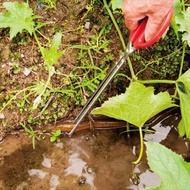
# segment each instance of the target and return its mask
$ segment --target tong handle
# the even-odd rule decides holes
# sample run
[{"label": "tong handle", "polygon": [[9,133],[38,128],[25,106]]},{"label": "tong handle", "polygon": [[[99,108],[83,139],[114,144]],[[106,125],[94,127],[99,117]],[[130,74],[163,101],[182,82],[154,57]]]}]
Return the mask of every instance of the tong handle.
[{"label": "tong handle", "polygon": [[132,51],[126,52],[125,52],[123,56],[120,57],[120,58],[112,68],[102,82],[98,88],[88,101],[79,114],[75,120],[75,124],[71,131],[68,133],[67,133],[70,138],[75,131],[79,125],[82,120],[83,120],[86,115],[90,110],[98,98],[104,90],[114,77],[116,74],[120,69],[125,62],[127,57],[128,57],[131,52],[132,54],[133,49],[127,48]]},{"label": "tong handle", "polygon": [[137,49],[142,48],[146,48],[152,45],[158,41],[162,36],[164,32],[165,32],[169,25],[171,21],[173,14],[174,11],[173,6],[169,11],[167,15],[166,16],[165,20],[164,20],[162,25],[158,31],[153,38],[147,41],[145,41],[145,30],[148,19],[148,17],[145,17],[140,23],[138,27],[138,28],[133,31],[130,32],[129,40],[133,43],[133,47]]}]

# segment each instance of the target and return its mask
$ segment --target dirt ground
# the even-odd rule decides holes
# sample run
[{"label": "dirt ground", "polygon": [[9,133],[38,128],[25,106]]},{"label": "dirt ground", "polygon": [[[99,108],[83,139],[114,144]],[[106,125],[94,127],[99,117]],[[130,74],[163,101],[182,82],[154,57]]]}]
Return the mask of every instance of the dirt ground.
[{"label": "dirt ground", "polygon": [[[55,8],[46,8],[43,1],[29,1],[30,6],[33,10],[35,14],[42,17],[37,20],[42,23],[49,22],[45,26],[39,29],[38,37],[40,42],[43,47],[49,46],[47,38],[52,40],[55,33],[60,31],[63,35],[60,50],[65,50],[63,55],[59,60],[59,64],[54,65],[56,72],[51,78],[51,84],[46,92],[43,96],[40,104],[37,109],[32,109],[33,102],[37,96],[36,92],[32,92],[26,89],[37,83],[47,81],[48,74],[44,67],[44,63],[35,39],[26,32],[19,34],[11,40],[9,36],[9,28],[0,29],[0,58],[1,62],[0,71],[0,138],[2,139],[6,134],[11,133],[16,129],[20,129],[22,123],[28,127],[38,127],[61,119],[64,120],[75,118],[86,101],[95,90],[105,74],[118,58],[123,50],[118,34],[112,22],[101,1],[79,0],[66,1],[62,0],[58,0]],[[97,103],[98,104],[107,98],[125,91],[129,81],[126,77],[117,77],[108,87]],[[159,65],[155,68],[150,70],[144,68],[143,64],[137,59],[140,54],[138,50],[133,61],[135,73],[140,69],[144,69],[143,74],[138,74],[141,79],[147,78],[158,77],[154,71],[158,72],[159,69],[164,68]],[[122,33],[124,39],[127,44],[129,31],[125,27],[122,12],[114,14],[114,15]],[[96,39],[95,44],[92,49],[87,51],[70,47],[76,45],[80,45],[88,47],[92,44],[94,39]],[[97,81],[94,79],[100,71],[87,69],[91,66],[95,66],[105,71],[102,75],[98,75]],[[124,66],[119,72],[130,77],[130,75],[128,67]],[[171,74],[164,70],[168,77],[175,75],[175,70],[179,68],[175,64]],[[145,50],[148,56],[144,55],[149,59],[153,59],[151,49]],[[71,94],[65,94],[64,90],[72,89]],[[85,79],[89,79],[84,86],[76,87],[77,85],[84,84]],[[163,87],[155,86],[158,90],[166,89]],[[2,0],[0,4],[1,7],[6,0]],[[106,28],[101,36],[102,28]],[[106,47],[99,48],[103,43]],[[0,12],[5,13],[4,8]],[[17,0],[21,3],[25,1]]]},{"label": "dirt ground", "polygon": [[[51,80],[52,88],[61,89],[65,89],[69,87],[65,82],[65,75],[69,76],[71,72],[76,66],[80,66],[81,62],[77,57],[80,50],[67,47],[74,45],[82,44],[86,45],[93,36],[99,33],[103,26],[108,25],[111,23],[107,16],[104,12],[102,3],[98,4],[93,11],[88,14],[85,6],[91,2],[89,1],[82,1],[57,1],[56,9],[46,9],[40,1],[30,1],[30,6],[34,11],[36,15],[43,16],[38,20],[43,23],[48,22],[46,26],[40,29],[40,32],[52,41],[53,36],[57,31],[61,31],[63,35],[62,42],[60,49],[65,51],[64,55],[60,58],[59,63],[55,68],[61,75],[55,73]],[[43,61],[40,53],[34,38],[27,33],[18,34],[17,36],[10,41],[9,34],[9,29],[0,29],[0,33],[1,37],[0,44],[1,61],[0,74],[1,79],[0,84],[0,98],[1,108],[7,102],[20,90],[24,89],[41,80],[47,81],[48,74],[43,67]],[[73,97],[69,97],[61,93],[55,93],[47,94],[44,98],[44,102],[35,110],[30,110],[35,97],[33,95],[28,97],[26,101],[23,102],[23,93],[15,97],[16,101],[12,101],[9,106],[6,106],[1,115],[0,123],[1,127],[1,138],[7,133],[11,132],[14,129],[20,128],[20,123],[24,122],[32,126],[45,124],[61,118],[70,118],[75,117],[78,112],[76,108],[76,101],[75,96],[77,96],[79,107],[85,104],[85,100],[93,93],[87,91],[82,94],[80,93],[81,89],[74,89]],[[99,53],[93,52],[94,65],[98,66],[99,62],[107,56],[111,55],[115,61],[118,56],[121,46],[115,30],[111,29],[109,34],[108,34],[110,42],[107,48],[108,53],[106,53],[104,49]],[[47,43],[47,40],[39,35],[39,39],[41,44],[46,47]],[[90,29],[85,29],[85,25],[88,20],[92,25]],[[108,60],[104,66],[113,64],[113,61]],[[26,76],[23,71],[30,69],[30,74]],[[79,84],[81,79],[83,78],[77,78]],[[17,72],[14,64],[18,66]],[[0,4],[1,5],[7,1],[2,1]],[[113,44],[117,44],[117,46],[113,46]],[[79,71],[83,73],[87,71]],[[22,1],[17,1],[21,3]]]}]

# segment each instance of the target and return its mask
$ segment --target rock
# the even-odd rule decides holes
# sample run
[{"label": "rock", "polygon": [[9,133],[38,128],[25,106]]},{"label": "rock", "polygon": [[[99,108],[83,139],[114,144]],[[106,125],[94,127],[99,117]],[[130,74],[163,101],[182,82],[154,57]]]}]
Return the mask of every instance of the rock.
[{"label": "rock", "polygon": [[84,26],[85,29],[87,30],[91,30],[92,28],[92,23],[89,21],[87,21]]},{"label": "rock", "polygon": [[72,14],[75,16],[79,15],[85,8],[86,5],[89,4],[90,4],[90,0],[76,0],[78,1],[74,0],[70,0],[72,1],[66,1],[64,2],[65,6],[66,6],[70,9],[69,10],[71,13]]}]

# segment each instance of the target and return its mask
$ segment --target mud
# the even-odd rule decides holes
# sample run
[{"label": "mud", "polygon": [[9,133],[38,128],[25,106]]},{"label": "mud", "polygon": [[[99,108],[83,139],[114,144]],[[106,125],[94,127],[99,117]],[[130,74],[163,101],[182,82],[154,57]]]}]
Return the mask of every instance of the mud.
[{"label": "mud", "polygon": [[[36,148],[32,149],[31,139],[24,133],[14,136],[8,136],[1,145],[0,158],[0,190],[32,190],[36,189],[49,190],[106,190],[136,190],[151,186],[154,187],[159,185],[160,181],[157,175],[152,172],[146,162],[146,156],[144,152],[143,161],[133,169],[131,162],[137,158],[139,149],[139,141],[138,132],[120,134],[125,129],[118,129],[116,130],[95,130],[97,131],[87,130],[78,132],[71,138],[65,136],[61,137],[61,142],[57,143],[50,143],[48,136],[43,140],[36,141]],[[155,141],[163,144],[177,153],[182,155],[187,161],[190,156],[189,141],[179,137],[176,128],[179,118],[179,114],[174,114],[164,119],[159,123],[152,127],[157,133],[151,134],[146,133],[143,138],[147,141]],[[137,176],[136,180],[134,181],[132,176]]]}]

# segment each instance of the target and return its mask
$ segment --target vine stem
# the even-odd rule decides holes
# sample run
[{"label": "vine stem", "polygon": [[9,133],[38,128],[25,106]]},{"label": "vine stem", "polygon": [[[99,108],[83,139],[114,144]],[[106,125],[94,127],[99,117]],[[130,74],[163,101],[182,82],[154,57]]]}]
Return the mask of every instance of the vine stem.
[{"label": "vine stem", "polygon": [[106,0],[103,0],[104,5],[107,11],[108,12],[111,19],[117,31],[120,38],[120,40],[124,50],[126,50],[126,46],[121,32],[115,19],[108,5]]},{"label": "vine stem", "polygon": [[142,83],[140,84],[145,84],[158,83],[171,84],[176,84],[176,81],[172,80],[138,80],[136,81]]},{"label": "vine stem", "polygon": [[[126,51],[126,47],[125,42],[123,38],[122,34],[116,21],[108,5],[106,0],[103,0],[104,5],[114,25],[116,29],[120,39],[121,43],[123,47],[123,50]],[[130,71],[132,78],[133,79],[137,80],[136,79],[132,65],[130,60],[128,56],[127,61]]]},{"label": "vine stem", "polygon": [[184,63],[185,53],[187,44],[186,41],[183,45],[183,48],[181,61],[179,73],[179,77],[178,75],[179,78],[182,74],[182,71]]},{"label": "vine stem", "polygon": [[[181,60],[179,73],[178,78],[182,75],[182,73],[184,62],[185,54],[187,43],[185,42],[184,41],[183,46],[182,56]],[[176,88],[174,93],[174,97],[178,96],[177,95],[177,88]]]},{"label": "vine stem", "polygon": [[41,53],[44,59],[44,55],[42,47],[39,41],[35,31],[34,30],[33,34],[37,43]]},{"label": "vine stem", "polygon": [[142,127],[139,127],[140,142],[140,150],[139,155],[136,161],[133,161],[132,164],[136,164],[135,165],[139,163],[141,160],[143,155],[144,149],[144,141],[143,136]]}]

